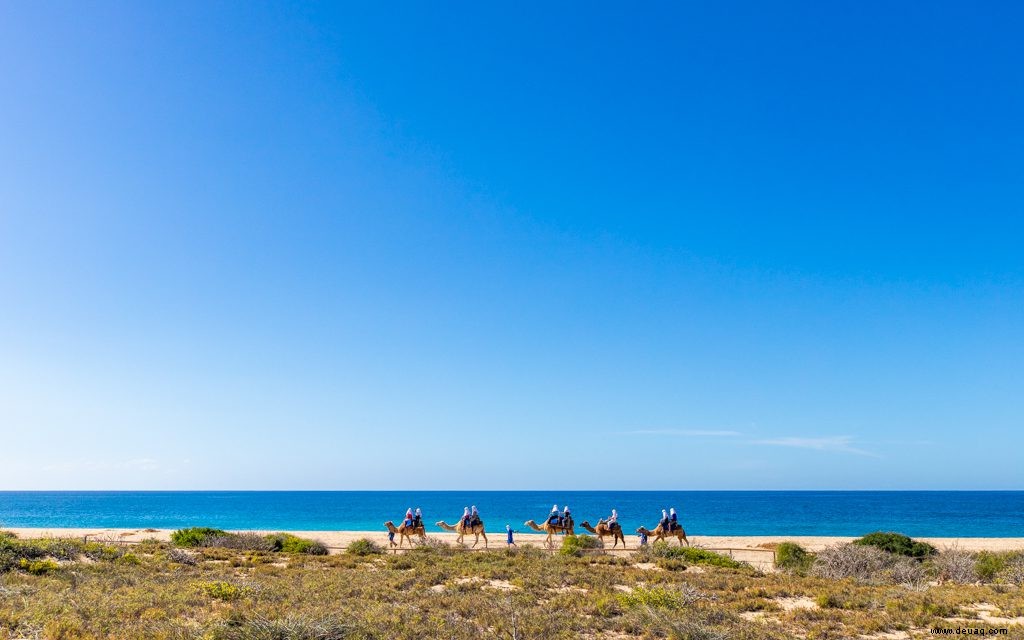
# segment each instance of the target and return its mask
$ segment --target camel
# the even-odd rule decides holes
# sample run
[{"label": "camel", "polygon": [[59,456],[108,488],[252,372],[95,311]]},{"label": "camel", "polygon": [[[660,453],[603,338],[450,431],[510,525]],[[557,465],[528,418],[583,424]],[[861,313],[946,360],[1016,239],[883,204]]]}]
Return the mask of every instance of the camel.
[{"label": "camel", "polygon": [[614,538],[613,549],[621,541],[624,547],[626,546],[625,540],[621,525],[616,522],[611,528],[604,521],[599,521],[596,528],[591,526],[587,521],[583,521],[580,527],[597,536],[603,545],[605,536],[610,536]]},{"label": "camel", "polygon": [[644,533],[650,537],[654,537],[656,541],[671,537],[675,537],[679,541],[679,545],[682,546],[685,540],[687,546],[690,546],[685,532],[681,525],[677,529],[670,531],[665,531],[661,523],[653,530],[649,530],[644,527],[640,527],[635,531],[638,533]]},{"label": "camel", "polygon": [[480,537],[483,537],[486,549],[488,543],[483,522],[480,520],[478,524],[466,527],[460,519],[456,525],[450,525],[443,521],[436,522],[436,526],[448,531],[458,532],[458,535],[456,540],[458,544],[462,544],[465,534],[472,534],[476,537],[473,546],[475,547],[479,541]]},{"label": "camel", "polygon": [[408,539],[411,548],[412,544],[412,535],[418,536],[421,540],[425,540],[426,536],[425,532],[425,528],[422,524],[418,527],[407,527],[404,523],[400,526],[396,528],[392,520],[384,523],[388,531],[399,535],[399,542],[398,546],[401,547],[404,540]]},{"label": "camel", "polygon": [[570,535],[574,535],[574,522],[570,516],[564,525],[555,525],[545,521],[543,525],[538,526],[534,520],[527,520],[524,525],[536,531],[547,533],[546,545],[550,547],[553,546],[553,536],[557,533],[565,533]]}]

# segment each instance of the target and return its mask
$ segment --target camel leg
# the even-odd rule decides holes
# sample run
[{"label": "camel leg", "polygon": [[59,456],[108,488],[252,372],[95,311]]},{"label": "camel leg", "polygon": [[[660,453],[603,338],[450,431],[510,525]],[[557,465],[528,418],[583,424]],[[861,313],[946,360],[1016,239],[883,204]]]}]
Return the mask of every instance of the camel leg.
[{"label": "camel leg", "polygon": [[487,548],[488,544],[487,538],[485,532],[481,531],[481,535],[483,538],[485,546],[485,550]]}]

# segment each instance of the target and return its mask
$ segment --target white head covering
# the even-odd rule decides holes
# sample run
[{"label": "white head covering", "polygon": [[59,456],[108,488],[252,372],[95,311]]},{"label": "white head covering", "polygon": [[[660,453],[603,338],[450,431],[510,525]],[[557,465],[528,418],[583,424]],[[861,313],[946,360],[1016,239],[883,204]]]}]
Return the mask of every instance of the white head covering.
[{"label": "white head covering", "polygon": [[421,509],[420,508],[416,508],[416,515],[422,515]]},{"label": "white head covering", "polygon": [[464,507],[464,516],[469,515],[470,511],[468,507]]},{"label": "white head covering", "polygon": [[663,518],[666,517],[667,517],[667,513],[663,508],[662,512]]},{"label": "white head covering", "polygon": [[477,507],[474,504],[471,508],[472,513],[476,514],[478,511]]},{"label": "white head covering", "polygon": [[552,511],[558,511],[558,505],[556,504],[554,505],[553,506]]},{"label": "white head covering", "polygon": [[413,513],[413,509],[411,507],[407,509],[406,515],[410,515]]},{"label": "white head covering", "polygon": [[616,517],[617,515],[617,511],[614,509],[612,509],[611,513],[613,517]]},{"label": "white head covering", "polygon": [[569,512],[570,510],[569,506],[567,505],[565,505],[564,510],[565,512]]},{"label": "white head covering", "polygon": [[675,508],[674,507],[669,509],[671,514],[675,514],[676,512]]}]

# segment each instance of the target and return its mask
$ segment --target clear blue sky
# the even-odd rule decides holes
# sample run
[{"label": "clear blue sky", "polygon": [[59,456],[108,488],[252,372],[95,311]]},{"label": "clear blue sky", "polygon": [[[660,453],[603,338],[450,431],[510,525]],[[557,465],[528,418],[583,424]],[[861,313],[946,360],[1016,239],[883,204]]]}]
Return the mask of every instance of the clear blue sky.
[{"label": "clear blue sky", "polygon": [[807,3],[481,3],[360,6],[199,2],[2,3],[0,21],[0,489],[338,489],[445,488],[796,489],[1024,488],[1024,7],[1019,3]]}]

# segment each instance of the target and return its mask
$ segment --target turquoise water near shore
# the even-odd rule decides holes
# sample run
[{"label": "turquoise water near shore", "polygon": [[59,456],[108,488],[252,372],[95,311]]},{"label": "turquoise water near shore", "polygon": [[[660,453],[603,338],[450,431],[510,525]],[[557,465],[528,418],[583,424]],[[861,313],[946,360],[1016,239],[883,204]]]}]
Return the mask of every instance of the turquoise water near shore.
[{"label": "turquoise water near shore", "polygon": [[428,523],[459,518],[464,506],[477,505],[489,529],[502,530],[507,522],[520,531],[525,519],[542,519],[556,502],[561,508],[568,503],[577,521],[595,521],[616,508],[626,529],[657,524],[662,508],[676,507],[690,535],[800,535],[853,536],[876,530],[898,531],[914,536],[947,537],[1024,537],[1024,491],[980,492],[680,491],[669,492],[557,491],[518,492],[411,491],[407,492],[249,492],[227,491],[181,492],[0,492],[0,527],[176,528],[201,525],[232,529],[326,530],[378,530],[385,520],[400,520],[407,507],[421,507]]}]

